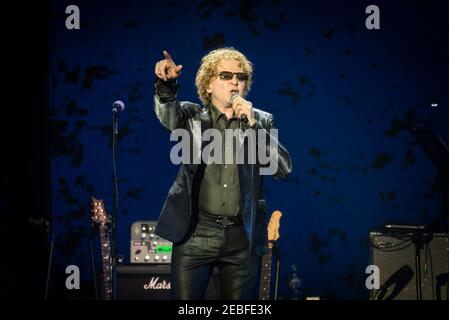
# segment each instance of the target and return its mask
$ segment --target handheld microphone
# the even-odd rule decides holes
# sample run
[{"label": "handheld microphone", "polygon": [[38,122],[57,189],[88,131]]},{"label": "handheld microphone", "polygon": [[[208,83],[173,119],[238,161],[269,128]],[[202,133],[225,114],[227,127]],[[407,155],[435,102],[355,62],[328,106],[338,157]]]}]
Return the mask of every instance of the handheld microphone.
[{"label": "handheld microphone", "polygon": [[115,114],[116,113],[120,112],[124,110],[125,106],[123,102],[119,100],[115,101],[112,105],[112,110]]},{"label": "handheld microphone", "polygon": [[[230,101],[229,101],[231,105],[234,103],[235,99],[239,97],[240,96],[236,93],[233,93],[230,98]],[[240,118],[240,120],[242,120],[244,124],[248,124],[249,121],[246,115],[244,113]]]}]

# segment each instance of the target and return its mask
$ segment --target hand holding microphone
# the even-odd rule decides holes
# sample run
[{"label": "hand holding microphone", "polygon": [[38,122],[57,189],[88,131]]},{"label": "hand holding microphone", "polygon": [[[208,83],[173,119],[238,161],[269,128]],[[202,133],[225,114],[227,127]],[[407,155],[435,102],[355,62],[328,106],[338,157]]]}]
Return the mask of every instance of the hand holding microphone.
[{"label": "hand holding microphone", "polygon": [[253,117],[252,107],[252,103],[242,98],[241,96],[236,93],[232,93],[232,94],[229,101],[232,106],[234,110],[234,113],[242,120],[244,124],[248,124],[251,126],[255,123],[255,119]]}]

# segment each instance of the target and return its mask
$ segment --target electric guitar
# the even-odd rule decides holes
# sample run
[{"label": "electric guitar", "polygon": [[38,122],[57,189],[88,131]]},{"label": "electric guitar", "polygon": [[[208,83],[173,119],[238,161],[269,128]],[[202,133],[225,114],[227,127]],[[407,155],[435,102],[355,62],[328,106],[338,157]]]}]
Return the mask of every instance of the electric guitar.
[{"label": "electric guitar", "polygon": [[106,214],[103,201],[93,197],[91,198],[92,210],[92,218],[94,222],[98,224],[100,233],[101,248],[103,271],[102,293],[105,300],[111,300],[112,296],[112,274],[110,254],[110,243],[108,234],[106,230],[107,226],[105,225],[110,222],[110,217]]},{"label": "electric guitar", "polygon": [[267,228],[268,236],[268,253],[262,257],[262,265],[259,295],[259,300],[269,300],[270,298],[271,267],[272,263],[272,250],[275,243],[279,237],[279,231],[280,219],[282,215],[281,211],[275,210],[272,214]]}]

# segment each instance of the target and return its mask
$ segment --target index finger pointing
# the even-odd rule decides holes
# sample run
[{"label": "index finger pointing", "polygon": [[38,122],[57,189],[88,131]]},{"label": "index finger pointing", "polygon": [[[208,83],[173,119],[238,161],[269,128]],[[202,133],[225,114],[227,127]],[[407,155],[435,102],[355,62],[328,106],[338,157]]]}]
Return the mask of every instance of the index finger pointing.
[{"label": "index finger pointing", "polygon": [[171,56],[168,52],[164,50],[163,52],[164,56],[167,60],[169,60],[173,61],[172,57]]}]

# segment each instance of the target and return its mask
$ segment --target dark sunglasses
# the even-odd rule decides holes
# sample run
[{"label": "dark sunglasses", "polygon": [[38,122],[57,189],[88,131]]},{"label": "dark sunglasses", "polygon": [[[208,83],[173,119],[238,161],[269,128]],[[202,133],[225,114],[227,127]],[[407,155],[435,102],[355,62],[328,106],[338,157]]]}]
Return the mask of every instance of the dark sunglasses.
[{"label": "dark sunglasses", "polygon": [[222,80],[230,80],[233,78],[234,74],[236,75],[238,80],[241,81],[246,81],[249,79],[249,75],[247,73],[241,72],[237,72],[235,73],[227,71],[223,71],[218,73],[215,75],[220,77],[219,78]]}]

